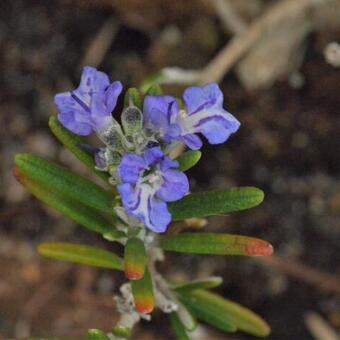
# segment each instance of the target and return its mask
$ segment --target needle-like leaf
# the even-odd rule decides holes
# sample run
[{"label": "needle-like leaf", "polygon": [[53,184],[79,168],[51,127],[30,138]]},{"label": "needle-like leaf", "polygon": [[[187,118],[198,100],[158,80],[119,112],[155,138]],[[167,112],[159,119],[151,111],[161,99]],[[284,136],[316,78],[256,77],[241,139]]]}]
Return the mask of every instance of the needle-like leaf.
[{"label": "needle-like leaf", "polygon": [[177,340],[190,340],[190,339],[184,326],[178,316],[176,312],[173,312],[169,314],[169,316],[172,328],[174,331]]},{"label": "needle-like leaf", "polygon": [[42,187],[51,190],[60,192],[63,195],[80,202],[88,206],[103,212],[113,212],[113,202],[114,198],[112,193],[103,189],[99,186],[85,178],[80,176],[65,168],[40,157],[28,154],[17,154],[15,158],[15,164],[20,168],[20,172],[30,178]]},{"label": "needle-like leaf", "polygon": [[266,241],[259,239],[240,235],[207,233],[185,233],[172,236],[160,236],[160,247],[167,251],[171,251],[187,253],[218,255],[233,255],[256,256],[267,256],[273,254],[273,247]]},{"label": "needle-like leaf", "polygon": [[207,296],[203,294],[203,297],[201,292],[206,293],[206,291],[200,290],[195,290],[190,293],[186,293],[180,294],[180,300],[188,307],[191,312],[196,318],[205,322],[223,331],[228,332],[235,332],[237,329],[234,317],[230,315],[224,306],[223,302],[224,302],[223,298],[217,295],[212,297],[209,295]]},{"label": "needle-like leaf", "polygon": [[146,270],[144,275],[142,279],[138,280],[132,281],[131,282],[132,291],[136,308],[138,312],[147,314],[152,312],[155,304],[154,297],[152,280],[148,270]]},{"label": "needle-like leaf", "polygon": [[120,270],[123,270],[123,260],[117,255],[109,251],[85,245],[68,243],[56,242],[47,242],[41,243],[38,247],[38,252],[42,255],[51,258],[64,261],[104,268]]},{"label": "needle-like leaf", "polygon": [[238,330],[246,332],[256,336],[263,337],[267,336],[270,332],[270,328],[266,322],[262,318],[243,306],[223,298],[216,294],[203,290],[194,290],[194,291],[180,295],[181,300],[183,301],[197,318],[223,331],[232,332]]},{"label": "needle-like leaf", "polygon": [[226,214],[251,208],[260,204],[264,198],[264,194],[262,190],[252,187],[241,187],[239,188],[235,188],[216,191],[204,192],[194,194],[190,194],[178,201],[169,203],[168,207],[174,221],[182,220],[187,218],[211,216],[212,215]]},{"label": "needle-like leaf", "polygon": [[125,246],[124,254],[125,274],[128,279],[133,280],[140,280],[144,276],[147,259],[146,253],[143,241],[140,239],[135,237],[128,240]]},{"label": "needle-like leaf", "polygon": [[49,126],[52,132],[59,141],[72,153],[82,162],[98,176],[106,182],[108,181],[109,175],[108,173],[96,170],[95,165],[94,156],[83,148],[80,147],[81,144],[86,144],[85,138],[74,134],[62,126],[55,115],[49,117]]},{"label": "needle-like leaf", "polygon": [[58,211],[79,224],[92,231],[103,234],[109,233],[112,239],[117,239],[123,236],[123,233],[117,230],[108,219],[104,218],[98,211],[87,206],[68,197],[64,196],[57,191],[50,188],[45,188],[30,178],[17,167],[14,167],[14,174],[18,181],[30,192],[36,197],[47,205]]},{"label": "needle-like leaf", "polygon": [[178,292],[183,292],[181,293],[189,292],[193,290],[202,289],[214,288],[219,286],[223,283],[223,279],[220,277],[215,276],[217,277],[210,277],[206,279],[197,280],[186,283],[174,285],[173,288],[174,289]]}]

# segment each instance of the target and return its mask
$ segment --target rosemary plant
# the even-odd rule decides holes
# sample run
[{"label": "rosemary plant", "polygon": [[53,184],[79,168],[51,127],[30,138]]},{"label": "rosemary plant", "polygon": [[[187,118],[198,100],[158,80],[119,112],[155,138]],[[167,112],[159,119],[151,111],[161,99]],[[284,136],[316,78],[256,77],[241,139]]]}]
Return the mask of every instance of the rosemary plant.
[{"label": "rosemary plant", "polygon": [[[149,320],[154,309],[158,309],[168,315],[177,339],[189,339],[199,320],[225,332],[234,332],[238,330],[257,336],[267,336],[270,330],[266,322],[249,310],[210,291],[222,283],[221,277],[209,277],[204,280],[176,283],[170,278],[166,278],[157,270],[157,262],[163,261],[166,251],[196,254],[258,256],[271,255],[273,248],[268,242],[251,237],[221,233],[191,232],[179,229],[169,233],[171,222],[194,219],[197,224],[205,217],[218,214],[227,214],[251,208],[261,203],[264,196],[261,190],[251,187],[228,188],[210,192],[190,193],[189,182],[185,172],[196,164],[201,157],[202,135],[211,144],[223,144],[240,126],[239,121],[223,108],[223,95],[217,84],[213,83],[202,86],[193,86],[185,89],[182,100],[163,94],[158,86],[152,86],[144,93],[134,88],[127,89],[119,123],[113,116],[123,85],[117,81],[111,83],[107,75],[91,67],[85,67],[78,88],[73,91],[57,94],[54,99],[60,114],[50,117],[49,127],[62,144],[104,181],[106,189],[52,162],[30,154],[18,154],[15,159],[15,177],[37,198],[89,230],[101,234],[106,240],[119,243],[124,247],[124,259],[113,252],[85,245],[56,242],[41,243],[38,248],[39,253],[51,258],[110,269],[124,272],[127,280],[114,297],[117,308],[121,315],[117,324],[107,333],[91,328],[86,335],[88,339],[117,339],[131,336],[134,325],[142,319]],[[103,143],[99,146],[88,145],[84,138],[94,132]],[[183,149],[183,145],[190,149],[174,158],[175,150]]]}]

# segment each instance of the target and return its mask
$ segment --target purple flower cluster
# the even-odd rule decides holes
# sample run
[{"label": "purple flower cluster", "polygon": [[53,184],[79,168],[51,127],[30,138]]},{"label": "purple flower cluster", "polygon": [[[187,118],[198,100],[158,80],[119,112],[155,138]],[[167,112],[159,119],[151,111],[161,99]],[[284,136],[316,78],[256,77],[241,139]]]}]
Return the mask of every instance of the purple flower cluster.
[{"label": "purple flower cluster", "polygon": [[[129,110],[123,113],[122,120],[124,129],[112,118],[112,112],[115,108],[122,89],[121,83],[116,81],[110,84],[108,76],[92,67],[84,67],[79,87],[74,91],[57,94],[55,100],[59,113],[58,118],[62,125],[77,135],[88,135],[94,130],[106,145],[101,151],[100,164],[99,168],[110,171],[115,180],[126,213],[140,220],[148,228],[157,233],[164,232],[171,221],[171,216],[167,207],[167,202],[177,201],[189,192],[189,183],[185,174],[178,169],[179,165],[177,161],[171,159],[165,153],[166,147],[178,141],[183,142],[191,149],[196,150],[202,148],[202,141],[198,134],[203,135],[210,144],[219,144],[225,142],[231,134],[237,131],[240,125],[239,121],[223,108],[223,95],[217,84],[213,83],[203,86],[195,86],[187,88],[184,92],[183,97],[185,108],[181,108],[177,100],[171,96],[145,96],[142,113],[137,107],[130,105]],[[128,130],[131,125],[131,130],[128,134]]]}]

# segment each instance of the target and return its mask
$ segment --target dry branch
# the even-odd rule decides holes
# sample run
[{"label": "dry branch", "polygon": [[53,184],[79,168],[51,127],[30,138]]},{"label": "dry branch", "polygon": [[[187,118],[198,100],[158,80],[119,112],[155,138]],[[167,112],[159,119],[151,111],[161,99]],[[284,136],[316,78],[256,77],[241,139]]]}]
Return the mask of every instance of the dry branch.
[{"label": "dry branch", "polygon": [[[220,82],[224,76],[249,50],[253,48],[256,43],[263,37],[282,25],[291,25],[291,19],[300,17],[307,20],[304,24],[308,24],[309,15],[311,10],[329,2],[338,0],[282,0],[272,6],[261,16],[250,25],[247,30],[236,35],[230,41],[209,63],[202,71],[200,78],[200,83],[216,82]],[[271,55],[272,58],[278,57],[273,49]],[[306,32],[303,32],[303,38],[310,28],[306,27]]]},{"label": "dry branch", "polygon": [[309,284],[319,289],[329,293],[335,293],[340,294],[340,280],[336,277],[329,273],[324,272],[309,266],[296,260],[291,260],[281,257],[273,255],[274,256],[259,258],[259,261],[286,275],[290,277]]}]

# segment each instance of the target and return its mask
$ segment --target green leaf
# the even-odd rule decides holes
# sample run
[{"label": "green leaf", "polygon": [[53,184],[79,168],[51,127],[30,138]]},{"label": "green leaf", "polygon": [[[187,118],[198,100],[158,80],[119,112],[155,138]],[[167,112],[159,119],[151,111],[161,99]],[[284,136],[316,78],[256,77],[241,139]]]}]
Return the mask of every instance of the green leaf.
[{"label": "green leaf", "polygon": [[184,293],[187,292],[198,289],[203,289],[214,288],[219,286],[223,283],[223,279],[220,277],[209,277],[211,278],[204,279],[200,279],[186,283],[174,285],[173,288],[174,289],[178,292]]},{"label": "green leaf", "polygon": [[129,239],[128,240],[125,246],[124,254],[125,274],[128,279],[133,280],[140,280],[144,275],[147,261],[147,257],[144,244],[142,240],[138,238],[134,237]]},{"label": "green leaf", "polygon": [[172,328],[174,330],[176,337],[177,340],[190,340],[189,336],[188,336],[185,328],[178,316],[176,312],[173,312],[169,314],[169,316]]},{"label": "green leaf", "polygon": [[98,249],[93,247],[79,244],[66,243],[58,242],[47,242],[41,243],[38,247],[38,252],[42,255],[51,258],[59,260],[82,264],[92,266],[111,269],[122,270],[124,266],[123,261],[119,256],[111,252],[102,249]]},{"label": "green leaf", "polygon": [[96,329],[89,329],[87,333],[87,335],[86,340],[110,340],[110,339],[103,331]]},{"label": "green leaf", "polygon": [[163,92],[161,86],[157,84],[150,84],[150,82],[147,86],[147,84],[141,87],[141,91],[145,93],[145,95],[155,96],[162,95]]},{"label": "green leaf", "polygon": [[72,220],[90,230],[98,233],[105,234],[109,233],[112,239],[117,239],[123,236],[123,233],[119,231],[113,226],[111,222],[98,213],[99,212],[81,203],[64,196],[55,190],[43,187],[31,179],[26,175],[22,173],[18,167],[15,167],[14,174],[18,181],[30,192],[36,197],[47,205],[51,207]]},{"label": "green leaf", "polygon": [[225,214],[247,209],[257,206],[264,200],[264,194],[262,190],[252,187],[241,187],[239,188],[235,188],[216,191],[204,192],[194,194],[190,194],[178,201],[169,203],[168,207],[174,221],[182,220],[188,218],[199,217],[203,217],[212,215]]},{"label": "green leaf", "polygon": [[189,293],[180,294],[180,300],[188,307],[191,312],[196,318],[205,322],[223,331],[228,332],[235,332],[237,329],[236,324],[234,319],[225,309],[223,303],[223,299],[217,295],[214,295],[213,297],[200,294],[202,292],[207,293],[204,291],[200,290],[196,290]]},{"label": "green leaf", "polygon": [[62,124],[58,121],[57,117],[53,115],[54,116],[50,116],[48,124],[52,132],[61,143],[82,162],[98,176],[106,182],[108,182],[109,174],[95,169],[95,163],[94,156],[80,147],[81,144],[86,144],[86,140],[82,137],[74,134],[62,126]]},{"label": "green leaf", "polygon": [[44,188],[57,191],[63,195],[80,202],[88,206],[103,212],[113,212],[113,202],[114,198],[112,193],[103,189],[99,186],[83,177],[80,176],[63,167],[48,161],[40,157],[28,154],[17,154],[15,158],[15,164],[20,168],[20,172],[28,176],[34,181]]},{"label": "green leaf", "polygon": [[130,338],[132,332],[130,328],[119,325],[116,325],[112,330],[112,334],[118,337],[118,339],[121,338],[125,339],[126,338]]},{"label": "green leaf", "polygon": [[175,295],[173,300],[175,301],[178,306],[176,313],[179,319],[186,330],[191,332],[192,331],[197,327],[197,322],[193,315],[183,303],[177,299],[176,295]]},{"label": "green leaf", "polygon": [[217,255],[233,255],[256,256],[267,256],[272,254],[273,248],[268,242],[260,239],[239,235],[227,234],[204,233],[185,233],[172,236],[160,236],[160,247],[165,250],[178,252]]},{"label": "green leaf", "polygon": [[67,337],[60,338],[52,337],[46,338],[48,337],[27,337],[29,338],[25,338],[25,340],[75,340]]},{"label": "green leaf", "polygon": [[237,329],[255,336],[262,337],[266,337],[270,332],[270,328],[264,320],[253,312],[242,306],[229,300],[225,299],[218,295],[204,290],[196,290],[185,295],[181,295],[181,299],[190,309],[196,317],[219,329],[227,332],[236,330]]},{"label": "green leaf", "polygon": [[142,97],[138,89],[136,88],[129,88],[126,93],[124,99],[124,106],[127,107],[129,106],[130,100],[132,100],[132,103],[141,110],[142,110],[143,106],[143,102]]},{"label": "green leaf", "polygon": [[201,157],[201,152],[197,150],[189,150],[181,155],[176,159],[179,163],[179,169],[182,171],[186,171],[188,170],[197,164]]},{"label": "green leaf", "polygon": [[153,311],[155,303],[154,298],[152,279],[148,270],[146,270],[143,278],[139,280],[131,281],[131,286],[135,304],[137,311],[141,313],[150,313]]}]

